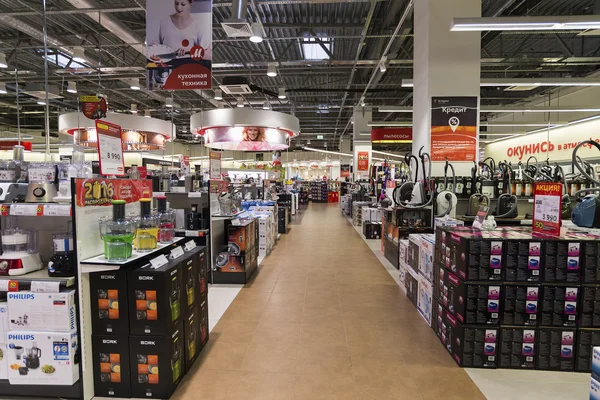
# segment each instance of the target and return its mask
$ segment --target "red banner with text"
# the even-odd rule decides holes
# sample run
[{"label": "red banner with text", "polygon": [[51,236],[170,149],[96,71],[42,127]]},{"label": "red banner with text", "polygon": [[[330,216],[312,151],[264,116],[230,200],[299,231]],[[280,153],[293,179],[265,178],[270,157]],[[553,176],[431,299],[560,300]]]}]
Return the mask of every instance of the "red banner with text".
[{"label": "red banner with text", "polygon": [[93,206],[107,206],[111,205],[112,200],[124,200],[128,203],[139,201],[140,198],[152,198],[152,184],[151,180],[145,179],[138,180],[90,178],[90,179],[75,179],[76,191],[76,204],[78,207]]},{"label": "red banner with text", "polygon": [[561,218],[561,209],[562,203],[563,187],[561,183],[536,183],[534,189],[534,213],[532,227],[533,225],[533,232],[547,235],[560,236]]},{"label": "red banner with text", "polygon": [[358,152],[357,156],[358,158],[358,168],[357,166],[358,171],[368,171],[369,169],[369,152]]}]

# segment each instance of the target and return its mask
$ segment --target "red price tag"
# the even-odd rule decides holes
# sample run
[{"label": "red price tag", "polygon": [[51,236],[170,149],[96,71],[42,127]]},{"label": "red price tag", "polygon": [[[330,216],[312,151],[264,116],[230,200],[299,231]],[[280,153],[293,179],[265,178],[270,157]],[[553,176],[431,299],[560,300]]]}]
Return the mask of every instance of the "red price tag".
[{"label": "red price tag", "polygon": [[96,128],[98,140],[98,149],[100,164],[100,171],[102,175],[117,176],[121,176],[125,175],[121,134],[121,126],[107,122],[106,121],[96,120]]},{"label": "red price tag", "polygon": [[561,218],[561,214],[563,187],[561,183],[536,183],[534,189],[534,204],[533,231],[538,233],[555,236],[560,236]]}]

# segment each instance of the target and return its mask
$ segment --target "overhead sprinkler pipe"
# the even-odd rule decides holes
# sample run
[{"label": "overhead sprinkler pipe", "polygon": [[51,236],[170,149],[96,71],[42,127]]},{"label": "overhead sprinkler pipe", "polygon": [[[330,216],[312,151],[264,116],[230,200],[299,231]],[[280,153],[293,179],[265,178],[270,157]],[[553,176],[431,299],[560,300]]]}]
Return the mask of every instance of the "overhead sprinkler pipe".
[{"label": "overhead sprinkler pipe", "polygon": [[232,3],[231,10],[232,14],[231,18],[233,19],[246,20],[247,16],[247,0],[233,0]]}]

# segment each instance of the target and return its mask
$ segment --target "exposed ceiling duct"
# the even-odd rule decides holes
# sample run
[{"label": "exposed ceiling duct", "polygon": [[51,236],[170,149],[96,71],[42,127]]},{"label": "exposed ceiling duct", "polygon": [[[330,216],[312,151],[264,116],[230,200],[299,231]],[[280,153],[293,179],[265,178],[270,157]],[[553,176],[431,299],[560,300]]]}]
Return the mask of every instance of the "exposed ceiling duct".
[{"label": "exposed ceiling duct", "polygon": [[253,33],[251,25],[247,19],[247,0],[233,0],[231,8],[231,18],[221,23],[221,25],[228,37],[237,38],[251,37]]}]

